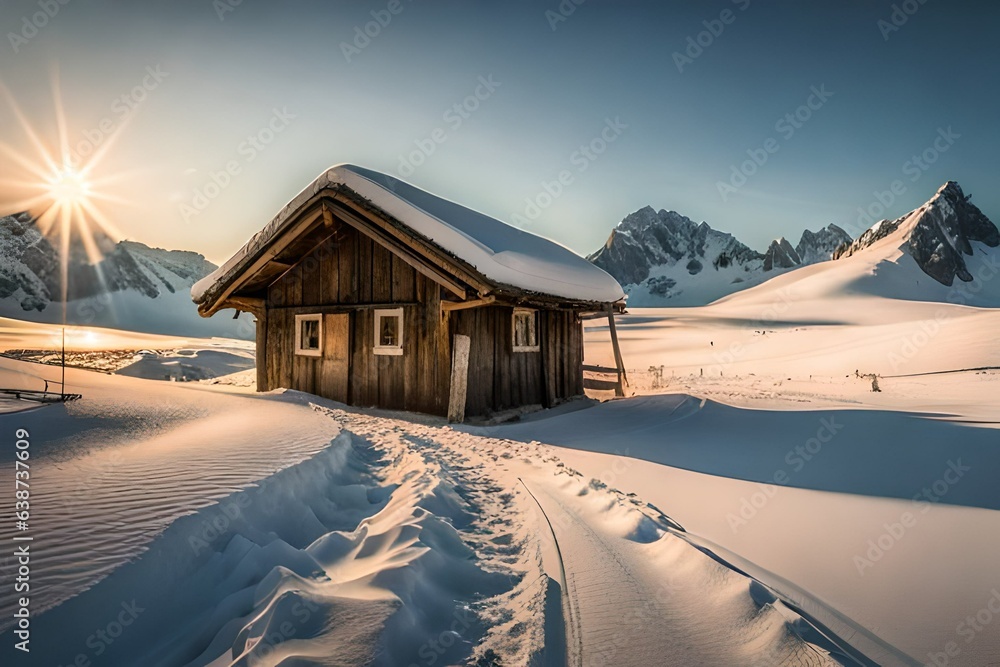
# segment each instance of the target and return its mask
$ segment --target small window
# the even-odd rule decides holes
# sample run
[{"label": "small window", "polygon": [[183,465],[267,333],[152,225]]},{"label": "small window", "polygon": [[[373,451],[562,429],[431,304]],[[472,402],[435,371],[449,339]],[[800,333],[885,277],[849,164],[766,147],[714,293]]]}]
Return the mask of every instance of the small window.
[{"label": "small window", "polygon": [[374,351],[375,355],[403,355],[403,308],[375,310],[375,330]]},{"label": "small window", "polygon": [[539,351],[537,328],[537,311],[526,309],[515,309],[513,315],[513,352],[535,352]]},{"label": "small window", "polygon": [[317,314],[313,315],[295,315],[296,340],[295,355],[322,357],[322,315]]}]

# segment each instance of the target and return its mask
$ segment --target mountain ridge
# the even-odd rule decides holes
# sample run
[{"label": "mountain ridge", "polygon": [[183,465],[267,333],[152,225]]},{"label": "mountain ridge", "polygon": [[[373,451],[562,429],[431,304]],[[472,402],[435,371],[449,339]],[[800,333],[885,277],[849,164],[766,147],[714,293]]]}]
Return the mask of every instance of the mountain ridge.
[{"label": "mountain ridge", "polygon": [[[191,285],[215,269],[215,265],[196,252],[155,248],[133,240],[116,241],[97,231],[86,243],[78,236],[71,237],[67,273],[68,278],[66,324],[105,326],[142,332],[177,335],[202,335],[247,338],[253,335],[253,326],[247,326],[248,319],[213,322],[201,319],[187,297]],[[62,270],[59,250],[41,231],[29,213],[0,217],[0,316],[56,324],[63,322]],[[87,246],[101,254],[99,260],[92,263],[87,252]]]},{"label": "mountain ridge", "polygon": [[957,181],[947,181],[926,204],[894,220],[881,220],[851,243],[838,248],[834,253],[833,259],[847,258],[872,246],[884,239],[898,234],[905,250],[925,273],[947,287],[953,286],[956,277],[963,282],[973,282],[973,277],[964,258],[974,254],[972,242],[979,242],[990,248],[1000,247],[1000,229],[971,202],[971,195],[966,195]]},{"label": "mountain ridge", "polygon": [[697,223],[678,212],[646,206],[628,215],[614,227],[603,247],[588,256],[589,260],[615,277],[624,287],[633,306],[677,305],[682,306],[704,305],[735,291],[757,284],[781,272],[816,262],[830,260],[836,248],[853,240],[844,230],[832,224],[815,232],[805,230],[795,248],[783,237],[772,242],[764,253],[754,250],[729,233],[714,229],[706,222]]}]

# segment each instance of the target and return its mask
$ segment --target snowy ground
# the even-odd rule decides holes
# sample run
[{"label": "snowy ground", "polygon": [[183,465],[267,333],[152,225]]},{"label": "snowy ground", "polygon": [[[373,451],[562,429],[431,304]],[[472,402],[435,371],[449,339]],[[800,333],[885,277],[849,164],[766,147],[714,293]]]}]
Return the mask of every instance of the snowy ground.
[{"label": "snowy ground", "polygon": [[[582,401],[503,425],[450,427],[433,418],[347,409],[294,391],[253,395],[249,368],[202,383],[148,380],[179,355],[217,375],[230,368],[205,350],[245,354],[227,342],[137,337],[127,346],[108,331],[78,331],[96,349],[159,350],[153,372],[131,377],[71,369],[67,388],[85,395],[80,402],[0,413],[3,433],[26,427],[32,434],[33,659],[42,664],[177,665],[681,664],[686,665],[991,665],[1000,661],[1000,495],[995,476],[1000,467],[1000,355],[997,310],[875,295],[825,276],[823,265],[790,284],[785,276],[705,308],[632,312],[618,325],[635,397],[601,403]],[[0,386],[55,379],[57,368],[0,358]],[[56,334],[6,320],[0,329],[9,347],[39,348]],[[607,364],[612,356],[606,327],[596,320],[587,328],[587,362]],[[12,476],[12,448],[3,448],[0,475]],[[4,651],[11,644],[10,621],[2,621]],[[5,596],[0,618],[9,619],[14,602]],[[0,527],[0,540],[11,540],[9,521]]]},{"label": "snowy ground", "polygon": [[[639,396],[563,417],[504,427],[505,436],[597,452],[617,451],[639,459],[615,483],[665,509],[688,529],[805,590],[922,664],[989,665],[1000,657],[1000,568],[993,557],[1000,549],[1000,498],[995,475],[1000,468],[1000,350],[995,343],[1000,311],[929,302],[877,299],[862,295],[818,301],[802,298],[800,282],[798,298],[759,288],[705,308],[633,312],[618,322],[624,357],[635,365],[629,375]],[[591,363],[610,364],[611,351],[606,328],[596,321],[588,328],[587,347]],[[602,457],[565,452],[562,458],[587,475],[602,469]],[[880,392],[859,372],[878,375]]]},{"label": "snowy ground", "polygon": [[[568,654],[583,664],[619,663],[670,655],[685,664],[837,664],[829,658],[851,650],[777,599],[771,589],[694,547],[669,519],[637,498],[623,495],[566,467],[552,447],[461,432],[429,419],[416,422],[338,409],[293,392],[258,397],[221,394],[202,385],[166,384],[71,370],[70,383],[86,397],[74,403],[5,415],[1,419],[33,433],[33,577],[36,638],[59,635],[60,641],[39,641],[32,654],[39,664],[68,664],[81,654],[96,664],[277,664],[292,655],[315,664],[451,664],[498,655],[504,664],[560,664]],[[116,638],[96,633],[126,614],[129,629]],[[2,360],[4,374],[23,364]]]}]

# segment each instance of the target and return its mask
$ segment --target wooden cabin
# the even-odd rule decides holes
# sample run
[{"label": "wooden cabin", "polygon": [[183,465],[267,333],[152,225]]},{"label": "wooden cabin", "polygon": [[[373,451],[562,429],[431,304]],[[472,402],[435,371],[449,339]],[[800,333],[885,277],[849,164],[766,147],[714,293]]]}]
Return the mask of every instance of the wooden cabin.
[{"label": "wooden cabin", "polygon": [[[346,164],[329,169],[294,199],[228,262],[192,288],[192,297],[205,318],[227,307],[256,315],[257,389],[262,392],[281,387],[307,392],[355,406],[370,406],[428,413],[461,421],[467,416],[482,417],[525,406],[551,406],[584,393],[582,318],[596,314],[611,318],[625,306],[623,289],[611,276],[564,247],[379,173]],[[625,371],[617,353],[619,377]]]}]

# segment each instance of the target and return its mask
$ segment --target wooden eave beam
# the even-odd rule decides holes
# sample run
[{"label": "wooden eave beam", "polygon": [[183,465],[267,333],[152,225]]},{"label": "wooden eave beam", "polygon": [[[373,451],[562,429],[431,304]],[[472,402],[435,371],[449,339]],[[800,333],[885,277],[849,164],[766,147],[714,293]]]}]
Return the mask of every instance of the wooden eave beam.
[{"label": "wooden eave beam", "polygon": [[220,294],[210,308],[201,309],[203,316],[210,316],[220,310],[229,306],[225,305],[228,301],[231,295],[258,273],[265,266],[297,239],[301,232],[314,224],[322,215],[321,210],[312,210],[303,215],[293,224],[288,226],[281,236],[263,250],[249,267],[240,273]]},{"label": "wooden eave beam", "polygon": [[487,296],[479,299],[458,302],[444,301],[441,302],[441,308],[444,313],[486,306],[496,302],[495,296]]},{"label": "wooden eave beam", "polygon": [[226,301],[219,309],[228,308],[234,308],[238,311],[248,312],[256,316],[260,316],[263,312],[264,308],[264,299],[245,296],[231,296]]}]

